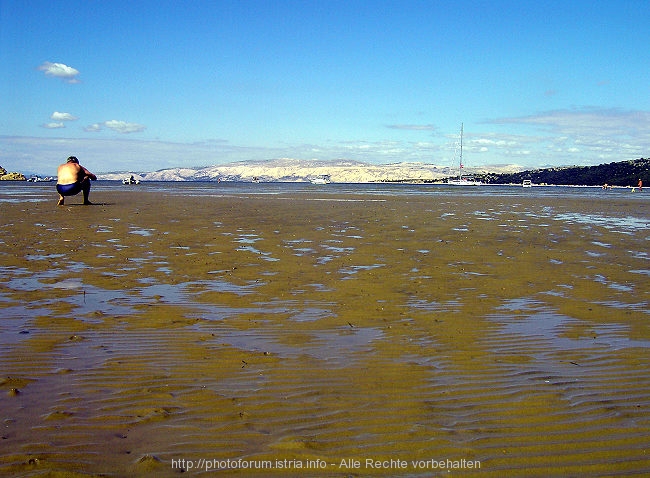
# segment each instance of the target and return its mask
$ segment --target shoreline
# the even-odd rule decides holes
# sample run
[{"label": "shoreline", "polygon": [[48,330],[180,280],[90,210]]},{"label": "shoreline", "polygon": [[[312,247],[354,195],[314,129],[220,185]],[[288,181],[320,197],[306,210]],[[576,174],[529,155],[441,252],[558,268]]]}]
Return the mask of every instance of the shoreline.
[{"label": "shoreline", "polygon": [[[189,184],[242,185],[242,186],[256,184],[263,185],[306,185],[328,187],[339,185],[339,186],[405,185],[452,186],[440,180],[420,180],[416,179],[394,180],[381,180],[362,182],[348,182],[332,181],[324,185],[316,184],[306,180],[287,181],[265,180],[250,181],[220,180],[152,180],[138,179],[139,183],[123,185],[129,188],[135,188],[149,184]],[[606,189],[604,185],[564,184],[533,183],[528,187],[539,188],[579,188],[617,190],[639,190],[636,192],[644,192],[642,187],[640,191],[638,186],[626,185],[616,185],[608,184]],[[455,186],[459,193],[463,190],[485,187],[495,188],[500,187],[511,188],[522,188],[522,183],[482,183],[477,186],[465,186],[461,189]],[[4,180],[1,184],[34,183],[38,185],[51,184],[56,184],[56,180],[40,180],[32,181],[28,178],[27,179]],[[118,179],[104,179],[100,173],[97,181],[93,181],[93,186],[104,185],[119,185],[123,181]]]}]

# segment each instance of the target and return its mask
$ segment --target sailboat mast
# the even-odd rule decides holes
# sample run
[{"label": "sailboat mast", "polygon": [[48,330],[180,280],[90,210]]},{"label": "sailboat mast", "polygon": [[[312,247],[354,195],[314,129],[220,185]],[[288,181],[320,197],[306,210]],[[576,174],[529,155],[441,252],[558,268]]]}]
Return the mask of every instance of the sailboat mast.
[{"label": "sailboat mast", "polygon": [[459,174],[459,180],[462,179],[463,158],[463,123],[461,123],[460,140],[460,153]]},{"label": "sailboat mast", "polygon": [[473,186],[482,185],[481,181],[477,180],[473,177],[471,175],[464,178],[462,174],[464,166],[463,163],[463,143],[464,125],[465,124],[461,123],[460,133],[460,137],[459,146],[457,142],[456,154],[460,149],[459,162],[459,168],[458,179],[453,179],[449,178],[446,182],[449,184],[467,186]]}]

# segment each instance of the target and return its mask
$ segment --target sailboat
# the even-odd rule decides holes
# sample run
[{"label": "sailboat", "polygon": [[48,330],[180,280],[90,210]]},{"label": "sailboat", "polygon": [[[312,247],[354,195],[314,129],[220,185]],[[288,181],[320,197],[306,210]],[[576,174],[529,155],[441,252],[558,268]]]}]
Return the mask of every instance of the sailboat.
[{"label": "sailboat", "polygon": [[471,177],[467,177],[463,178],[462,174],[463,164],[463,125],[461,122],[460,139],[460,149],[459,170],[458,179],[448,179],[447,184],[451,185],[470,186],[474,186],[481,185],[481,182]]}]

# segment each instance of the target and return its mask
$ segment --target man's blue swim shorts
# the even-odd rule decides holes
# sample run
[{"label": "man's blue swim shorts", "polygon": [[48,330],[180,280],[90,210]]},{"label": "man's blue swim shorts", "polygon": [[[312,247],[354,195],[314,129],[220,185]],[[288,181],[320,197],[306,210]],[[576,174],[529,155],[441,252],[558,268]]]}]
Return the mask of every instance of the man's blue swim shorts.
[{"label": "man's blue swim shorts", "polygon": [[77,194],[82,191],[82,184],[78,183],[71,184],[64,184],[66,185],[58,184],[56,186],[57,192],[62,196],[72,196]]}]

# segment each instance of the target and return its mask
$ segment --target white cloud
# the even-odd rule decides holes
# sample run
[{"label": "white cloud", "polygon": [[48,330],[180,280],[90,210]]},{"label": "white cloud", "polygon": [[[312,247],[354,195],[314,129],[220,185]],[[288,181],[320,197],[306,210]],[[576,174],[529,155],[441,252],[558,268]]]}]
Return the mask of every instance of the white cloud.
[{"label": "white cloud", "polygon": [[78,119],[78,118],[69,113],[59,112],[55,111],[51,116],[50,119],[57,121],[74,121]]},{"label": "white cloud", "polygon": [[130,123],[123,121],[114,120],[110,120],[103,123],[105,127],[122,134],[127,134],[137,132],[141,132],[145,130],[146,126],[135,123]]},{"label": "white cloud", "polygon": [[615,108],[607,109],[587,107],[572,109],[554,110],[527,116],[497,119],[490,122],[498,124],[524,124],[541,126],[561,135],[573,136],[581,134],[598,136],[599,137],[615,135],[631,135],[638,132],[647,131],[650,126],[650,112],[646,111],[623,110]]},{"label": "white cloud", "polygon": [[509,141],[502,139],[497,140],[485,138],[479,138],[468,141],[471,144],[477,145],[500,146],[512,146],[516,144],[516,142],[511,140]]},{"label": "white cloud", "polygon": [[109,129],[122,134],[126,134],[145,131],[146,126],[139,124],[135,123],[131,123],[123,121],[114,120],[110,120],[99,123],[94,123],[85,127],[83,131],[90,132],[97,132],[101,131],[105,128]]},{"label": "white cloud", "polygon": [[56,129],[65,128],[65,124],[62,122],[52,122],[44,124],[43,123],[42,127],[48,129]]},{"label": "white cloud", "polygon": [[65,80],[69,83],[77,83],[80,81],[76,78],[79,73],[78,70],[62,63],[54,63],[46,61],[41,65],[37,68],[41,71],[44,71],[45,75],[47,76],[60,78]]},{"label": "white cloud", "polygon": [[102,130],[102,125],[99,123],[95,123],[93,124],[89,125],[83,129],[85,130],[83,131],[90,132],[98,132]]},{"label": "white cloud", "polygon": [[392,125],[387,125],[388,128],[393,129],[403,130],[422,131],[433,131],[437,129],[434,125],[429,124],[425,125],[409,124],[396,124]]},{"label": "white cloud", "polygon": [[242,160],[274,157],[279,155],[264,148],[248,148],[234,146],[224,141],[213,141],[193,143],[177,143],[147,140],[129,139],[123,135],[106,138],[101,138],[95,135],[88,135],[84,138],[62,138],[7,136],[0,135],[0,163],[5,169],[13,171],[23,171],[28,165],[31,170],[49,175],[55,173],[58,165],[71,155],[78,157],[82,164],[94,173],[135,170],[148,171],[180,166],[195,167]]},{"label": "white cloud", "polygon": [[576,159],[581,164],[594,164],[634,159],[645,156],[650,148],[650,111],[628,110],[609,108],[582,107],[569,109],[553,110],[520,117],[499,118],[489,122],[495,124],[532,127],[536,129],[520,137],[534,139],[537,144],[535,152],[538,161],[543,164],[576,164]]}]

